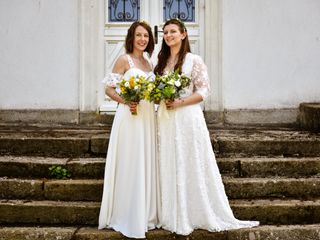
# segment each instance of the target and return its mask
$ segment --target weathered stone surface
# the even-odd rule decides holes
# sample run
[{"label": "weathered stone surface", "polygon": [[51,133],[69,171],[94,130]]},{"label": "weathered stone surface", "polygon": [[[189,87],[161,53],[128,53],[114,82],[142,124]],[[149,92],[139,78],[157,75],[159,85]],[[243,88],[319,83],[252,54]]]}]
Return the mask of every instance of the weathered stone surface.
[{"label": "weathered stone surface", "polygon": [[[103,186],[103,180],[90,179],[78,180],[32,180],[10,179],[0,179],[0,198],[5,199],[32,199],[34,200],[41,199],[67,201],[101,201]],[[225,185],[225,189],[229,199],[263,199],[267,198],[272,199],[278,198],[282,199],[286,198],[307,199],[320,197],[320,178],[299,178],[301,179],[289,178],[236,178],[227,176],[222,178]]]},{"label": "weathered stone surface", "polygon": [[102,125],[100,124],[106,125],[110,125],[113,123],[114,115],[108,114],[102,114],[98,112],[87,111],[85,112],[81,111],[80,113],[79,111],[79,123],[82,124],[96,125]]},{"label": "weathered stone surface", "polygon": [[224,119],[225,123],[230,124],[242,124],[246,125],[259,124],[264,124],[268,125],[275,124],[296,124],[298,112],[297,109],[264,109],[258,110],[250,109],[243,109],[239,110],[224,110]]},{"label": "weathered stone surface", "polygon": [[100,203],[92,202],[70,202],[48,201],[32,201],[10,200],[0,200],[0,223],[22,223],[45,224],[73,224],[75,225],[80,224],[93,225],[97,224],[100,205]]},{"label": "weathered stone surface", "polygon": [[301,103],[299,107],[299,112],[300,110],[299,117],[300,127],[304,129],[309,130],[315,132],[320,132],[320,102],[318,103]]},{"label": "weathered stone surface", "polygon": [[79,111],[77,110],[50,109],[44,110],[33,110],[30,109],[26,110],[0,110],[0,122],[15,123],[20,123],[24,124],[31,123],[43,123],[50,124],[54,123],[73,124],[77,124],[79,121]]},{"label": "weathered stone surface", "polygon": [[89,179],[87,178],[101,179],[104,177],[105,165],[105,159],[107,158],[103,157],[105,158],[83,158],[73,159],[67,162],[66,168],[72,173],[72,178],[84,178]]},{"label": "weathered stone surface", "polygon": [[122,239],[120,240],[128,239],[120,233],[112,230],[104,229],[103,230],[99,230],[96,228],[80,228],[76,233],[74,237],[74,240],[97,240],[114,239],[118,239],[116,240]]},{"label": "weathered stone surface", "polygon": [[307,224],[320,223],[320,200],[309,201],[291,200],[253,200],[249,201],[239,200],[230,200],[230,204],[233,210],[234,214],[238,219],[242,219],[259,220],[261,224]]},{"label": "weathered stone surface", "polygon": [[[221,173],[229,176],[242,177],[268,177],[272,176],[301,177],[319,177],[320,169],[320,157],[308,158],[282,158],[284,157],[268,158],[259,157],[243,158],[232,157],[230,158],[217,158],[217,162]],[[60,158],[27,157],[9,156],[0,156],[0,176],[13,177],[17,177],[50,178],[48,168],[53,165],[62,165],[70,171],[74,180],[80,178],[83,179],[101,179],[104,177],[105,163],[105,158]]]},{"label": "weathered stone surface", "polygon": [[101,179],[104,177],[105,163],[105,158],[74,158],[76,159],[69,158],[29,157],[7,156],[0,156],[0,176],[13,177],[22,177],[45,178],[52,178],[49,173],[49,167],[56,165],[60,165],[64,167],[72,174],[72,178],[90,178]]},{"label": "weathered stone surface", "polygon": [[16,198],[17,199],[43,199],[43,193],[42,189],[43,185],[43,181],[39,180],[32,180],[12,179],[0,178],[0,199],[12,199]]},{"label": "weathered stone surface", "polygon": [[240,176],[247,177],[264,177],[277,176],[300,177],[304,177],[302,176],[310,177],[314,176],[319,177],[320,169],[320,160],[319,156],[314,158],[237,158],[240,162]]},{"label": "weathered stone surface", "polygon": [[300,156],[318,156],[320,153],[320,141],[291,141],[293,142],[285,141],[271,141],[237,140],[230,141],[228,140],[218,140],[219,146],[219,153],[221,156],[221,153],[228,155],[237,154],[241,154],[244,156],[252,156],[256,155],[269,156],[275,156],[280,155],[291,156],[295,155]]},{"label": "weathered stone surface", "polygon": [[[110,126],[99,130],[96,126],[90,127],[58,128],[39,127],[36,129],[29,127],[21,131],[16,125],[14,128],[4,129],[0,128],[0,153],[7,154],[20,155],[24,154],[29,155],[54,156],[65,157],[74,156],[72,157],[87,156],[104,156],[106,152],[109,139]],[[282,155],[287,156],[291,155],[308,156],[320,156],[320,135],[307,132],[301,132],[292,130],[239,129],[219,129],[221,130],[210,129],[212,142],[215,150],[219,156],[239,154],[246,156],[259,155]]]},{"label": "weathered stone surface", "polygon": [[[81,224],[88,225],[97,224],[100,206],[100,202],[76,202],[42,201],[34,201],[26,202],[15,200],[0,200],[0,223],[13,223],[56,224]],[[253,200],[249,201],[241,200],[230,200],[230,203],[236,217],[240,219],[258,220],[263,224],[305,224],[320,223],[320,200],[310,201],[288,200]]]},{"label": "weathered stone surface", "polygon": [[96,135],[91,137],[91,152],[97,154],[105,154],[107,151],[107,149],[109,141],[109,133],[108,135],[104,134],[99,134],[101,135]]},{"label": "weathered stone surface", "polygon": [[56,138],[46,137],[36,138],[38,137],[22,138],[13,138],[0,136],[0,153],[3,154],[21,155],[25,154],[27,155],[52,156],[65,156],[63,157],[72,156],[83,156],[89,153],[89,144],[90,140],[85,138],[67,137]]},{"label": "weathered stone surface", "polygon": [[56,180],[46,181],[44,184],[44,192],[45,198],[50,200],[73,201],[101,201],[103,185],[103,180],[91,180],[85,179],[87,180]]},{"label": "weathered stone surface", "polygon": [[219,156],[239,155],[248,156],[253,156],[257,155],[266,156],[320,156],[320,134],[312,134],[307,132],[276,130],[259,130],[249,129],[247,130],[218,130],[214,132],[217,137],[218,143],[218,149],[217,149]]},{"label": "weathered stone surface", "polygon": [[[177,235],[161,229],[153,230],[149,231],[146,235],[146,239],[169,240],[177,239],[212,240],[320,240],[320,225],[292,225],[274,226],[270,226],[261,226],[249,229],[240,229],[221,232],[210,232],[203,230],[196,230],[188,236]],[[112,230],[99,230],[95,227],[83,227],[79,229],[72,227],[0,227],[0,240],[48,240],[85,240],[128,239],[121,234]]]},{"label": "weathered stone surface", "polygon": [[55,158],[33,157],[29,157],[7,156],[0,156],[0,176],[15,177],[31,177],[36,178],[43,177],[50,178],[49,172],[49,168],[53,165],[66,165],[68,158]]},{"label": "weathered stone surface", "polygon": [[239,176],[240,174],[240,160],[232,158],[217,158],[216,160],[221,174],[226,174],[234,176]]},{"label": "weathered stone surface", "polygon": [[76,230],[76,228],[70,227],[0,227],[0,240],[71,240]]},{"label": "weathered stone surface", "polygon": [[245,229],[233,230],[228,232],[228,240],[316,240],[320,239],[320,225],[306,225],[304,226],[294,225],[293,226],[287,225],[284,226],[263,226],[255,228],[249,229]]},{"label": "weathered stone surface", "polygon": [[[165,230],[159,229],[151,230],[146,233],[146,239],[168,240],[175,239],[180,240],[185,239],[194,240],[202,239],[221,240],[227,240],[227,232],[210,232],[203,230],[196,230],[191,234],[187,236],[183,236],[175,234]],[[81,228],[75,235],[75,240],[94,240],[117,239],[128,239],[120,233],[110,230],[100,230],[89,228]]]},{"label": "weathered stone surface", "polygon": [[308,199],[316,197],[320,197],[320,178],[304,178],[300,179],[290,178],[282,179],[284,178],[225,178],[224,181],[226,192],[230,199],[240,199],[271,198],[269,199],[278,198],[285,198],[289,197],[299,199]]}]

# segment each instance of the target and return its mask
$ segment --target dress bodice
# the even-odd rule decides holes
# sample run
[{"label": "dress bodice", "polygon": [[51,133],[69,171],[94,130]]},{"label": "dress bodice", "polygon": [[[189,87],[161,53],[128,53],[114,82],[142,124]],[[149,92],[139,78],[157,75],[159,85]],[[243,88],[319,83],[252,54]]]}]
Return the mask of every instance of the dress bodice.
[{"label": "dress bodice", "polygon": [[[101,82],[107,86],[116,88],[116,91],[119,92],[118,83],[123,79],[129,80],[131,76],[142,76],[146,78],[150,81],[154,81],[155,77],[155,75],[152,71],[148,72],[146,72],[140,69],[135,66],[133,61],[129,54],[126,54],[130,68],[122,75],[122,74],[115,73],[111,73],[107,74],[105,78]],[[151,64],[150,60],[148,58],[147,61]]]},{"label": "dress bodice", "polygon": [[134,67],[133,67],[129,69],[124,73],[123,78],[124,79],[129,80],[131,76],[142,76],[146,78],[149,78],[150,81],[153,81],[155,76],[153,72],[152,71],[148,72],[146,72],[138,68]]},{"label": "dress bodice", "polygon": [[[182,73],[191,79],[191,83],[188,87],[184,89],[184,93],[181,94],[181,97],[186,97],[191,95],[195,92],[201,95],[204,99],[209,95],[210,89],[209,76],[208,78],[207,68],[200,56],[191,53],[187,53],[184,60],[182,67]],[[168,70],[165,69],[165,73],[168,73]]]}]

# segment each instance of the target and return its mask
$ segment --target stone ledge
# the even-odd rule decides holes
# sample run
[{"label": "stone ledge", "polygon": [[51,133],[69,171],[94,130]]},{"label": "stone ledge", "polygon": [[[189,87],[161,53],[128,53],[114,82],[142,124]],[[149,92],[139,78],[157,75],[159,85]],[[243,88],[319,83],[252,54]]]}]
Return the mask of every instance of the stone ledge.
[{"label": "stone ledge", "polygon": [[[97,225],[100,207],[100,202],[77,202],[49,201],[36,201],[14,200],[5,200],[0,200],[0,224],[56,224],[79,225]],[[316,199],[307,201],[297,200],[273,200],[262,199],[258,200],[230,200],[230,205],[237,219],[258,220],[262,224],[268,224],[272,225],[277,224],[315,224],[320,223],[320,199]]]},{"label": "stone ledge", "polygon": [[[250,158],[239,157],[223,158],[217,158],[217,162],[220,172],[224,175],[239,177],[290,177],[301,178],[319,177],[320,169],[320,157],[308,158],[295,158],[273,157],[268,158],[255,156]],[[99,158],[56,158],[34,157],[0,156],[0,177],[19,178],[45,178],[50,179],[48,168],[54,165],[61,165],[67,169],[72,175],[72,179],[103,179],[105,167],[105,157]]]},{"label": "stone ledge", "polygon": [[[210,232],[203,230],[196,230],[188,236],[180,236],[161,229],[153,230],[149,231],[146,235],[147,239],[167,240],[180,239],[193,239],[202,240],[206,239],[217,240],[292,240],[320,240],[320,225],[315,224],[313,225],[299,225],[261,226],[249,229],[250,228],[217,232]],[[99,230],[94,227],[52,227],[44,226],[42,227],[0,227],[0,240],[9,240],[7,239],[24,240],[34,239],[41,240],[84,240],[127,239],[121,234],[112,230]]]},{"label": "stone ledge", "polygon": [[[113,121],[114,117],[114,113],[110,114],[103,112],[100,113],[96,111],[80,111],[76,109],[20,109],[14,110],[0,110],[0,122],[5,123],[12,123],[25,125],[36,124],[57,124],[68,125],[72,124],[81,125],[93,125],[97,126],[106,125],[110,125]],[[288,109],[227,109],[220,111],[204,111],[204,115],[207,123],[211,124],[244,125],[266,125],[295,126],[297,121],[298,109],[294,108]]]},{"label": "stone ledge", "polygon": [[320,132],[320,103],[301,103],[299,109],[300,111],[299,116],[298,120],[299,118],[300,127],[307,130],[315,132]]},{"label": "stone ledge", "polygon": [[[0,178],[0,199],[48,200],[63,201],[101,201],[103,188],[103,179],[61,180],[39,180],[17,179],[12,179]],[[229,199],[282,199],[294,198],[302,200],[320,197],[320,178],[276,178],[272,177],[266,178],[235,178],[223,176],[223,180],[226,192]]]}]

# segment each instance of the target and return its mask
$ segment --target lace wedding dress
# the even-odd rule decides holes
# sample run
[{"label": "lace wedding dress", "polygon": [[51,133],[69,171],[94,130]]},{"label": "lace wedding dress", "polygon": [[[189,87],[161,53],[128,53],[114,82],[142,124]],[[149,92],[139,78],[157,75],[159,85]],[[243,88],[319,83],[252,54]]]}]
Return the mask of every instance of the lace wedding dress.
[{"label": "lace wedding dress", "polygon": [[[260,222],[252,221],[240,221],[235,218],[229,204],[221,177],[212,147],[208,131],[200,104],[196,104],[178,108],[173,110],[166,110],[164,104],[161,104],[158,113],[159,147],[160,185],[161,206],[160,210],[161,214],[160,222],[163,228],[176,233],[184,235],[188,235],[195,229],[205,229],[211,231],[219,231],[257,226]],[[182,72],[191,78],[191,85],[186,89],[184,96],[188,96],[195,92],[200,94],[204,98],[209,94],[209,82],[206,67],[201,58],[195,54],[188,53],[185,58],[182,68]]]},{"label": "lace wedding dress", "polygon": [[[157,211],[157,168],[155,158],[156,145],[154,104],[142,100],[137,107],[137,115],[132,115],[127,105],[119,104],[113,123],[109,143],[106,161],[103,195],[102,200],[99,219],[99,229],[106,228],[112,228],[128,237],[137,238],[144,238],[148,229],[153,229],[158,222]],[[153,72],[147,73],[135,67],[131,57],[127,55],[130,68],[123,76],[112,73],[105,78],[104,82],[107,86],[116,87],[116,83],[123,78],[128,79],[132,76],[142,75],[142,76],[154,78]]]}]

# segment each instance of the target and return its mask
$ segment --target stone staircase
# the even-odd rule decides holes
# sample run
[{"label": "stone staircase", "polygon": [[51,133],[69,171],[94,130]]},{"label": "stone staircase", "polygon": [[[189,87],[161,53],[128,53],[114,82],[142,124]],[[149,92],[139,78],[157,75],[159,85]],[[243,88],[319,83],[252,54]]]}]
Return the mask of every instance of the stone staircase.
[{"label": "stone staircase", "polygon": [[[0,240],[44,239],[48,240],[55,239],[66,240],[127,239],[113,230],[97,230],[97,224],[102,190],[106,148],[109,139],[110,125],[96,126],[78,126],[14,125],[1,124],[0,129]],[[147,235],[147,239],[202,239],[239,240],[320,240],[320,134],[288,128],[254,127],[225,127],[208,125],[218,163],[232,208],[237,218],[242,219],[260,220],[261,227],[212,233],[198,229],[188,237],[179,236],[163,230],[150,231]],[[53,165],[61,165],[72,174],[71,179],[65,180],[51,179],[48,168]]]}]

